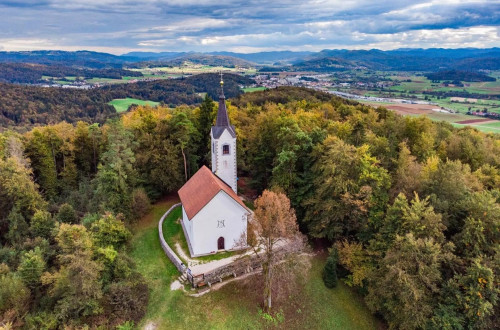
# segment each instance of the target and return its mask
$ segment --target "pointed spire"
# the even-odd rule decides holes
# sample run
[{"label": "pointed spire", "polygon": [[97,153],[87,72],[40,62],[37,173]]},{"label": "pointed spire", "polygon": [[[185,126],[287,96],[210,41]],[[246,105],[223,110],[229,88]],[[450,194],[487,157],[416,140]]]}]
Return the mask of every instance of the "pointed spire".
[{"label": "pointed spire", "polygon": [[216,125],[214,126],[225,127],[229,127],[230,125],[225,102],[225,97],[223,91],[223,74],[224,73],[220,72],[220,76],[221,78],[220,83],[221,89],[219,97],[219,106],[217,114]]},{"label": "pointed spire", "polygon": [[234,128],[230,123],[227,111],[225,102],[225,98],[223,90],[223,74],[224,73],[220,72],[220,78],[221,76],[220,84],[221,88],[219,98],[219,106],[217,114],[216,123],[214,127],[213,126],[214,137],[218,138],[221,135],[225,128],[228,129],[229,133],[234,137],[236,136]]}]

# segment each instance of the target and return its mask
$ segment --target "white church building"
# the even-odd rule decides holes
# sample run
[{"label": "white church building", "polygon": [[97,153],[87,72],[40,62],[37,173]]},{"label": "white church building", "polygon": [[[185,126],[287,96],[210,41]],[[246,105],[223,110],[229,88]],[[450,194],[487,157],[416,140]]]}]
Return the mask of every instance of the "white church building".
[{"label": "white church building", "polygon": [[193,257],[211,254],[223,251],[242,249],[246,248],[247,218],[251,212],[237,195],[237,169],[236,146],[236,134],[234,126],[230,125],[223,92],[223,83],[221,79],[221,93],[219,97],[219,105],[216,122],[211,131],[211,170],[204,166],[193,175],[178,192],[182,205],[182,224],[191,255]]}]

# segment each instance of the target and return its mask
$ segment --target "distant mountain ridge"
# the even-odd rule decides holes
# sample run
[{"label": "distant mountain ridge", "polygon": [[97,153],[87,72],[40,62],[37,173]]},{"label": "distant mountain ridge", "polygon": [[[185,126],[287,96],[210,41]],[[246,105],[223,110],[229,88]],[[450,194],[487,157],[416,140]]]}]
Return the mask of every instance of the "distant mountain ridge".
[{"label": "distant mountain ridge", "polygon": [[465,49],[408,49],[384,51],[374,49],[370,50],[323,50],[308,57],[302,62],[297,64],[302,70],[310,64],[318,65],[317,61],[323,59],[338,58],[349,62],[347,69],[351,66],[362,66],[369,69],[378,70],[417,71],[436,71],[442,69],[457,69],[475,71],[482,69],[492,70],[496,70],[500,69],[500,48],[480,49],[475,49],[467,48]]},{"label": "distant mountain ridge", "polygon": [[323,72],[345,70],[356,68],[363,68],[375,70],[416,71],[433,71],[458,69],[463,71],[500,70],[500,48],[478,49],[474,48],[452,49],[434,49],[401,49],[385,51],[375,49],[369,50],[330,50],[326,49],[319,52],[311,52],[277,51],[252,53],[220,52],[197,53],[193,52],[135,52],[119,55],[87,51],[68,52],[64,51],[36,51],[14,52],[0,52],[0,63],[10,62],[33,63],[50,65],[57,64],[78,67],[83,67],[99,69],[106,68],[121,68],[125,66],[156,65],[166,64],[173,65],[178,65],[184,61],[189,61],[204,65],[250,66],[273,66],[275,70],[298,71],[318,71]]}]

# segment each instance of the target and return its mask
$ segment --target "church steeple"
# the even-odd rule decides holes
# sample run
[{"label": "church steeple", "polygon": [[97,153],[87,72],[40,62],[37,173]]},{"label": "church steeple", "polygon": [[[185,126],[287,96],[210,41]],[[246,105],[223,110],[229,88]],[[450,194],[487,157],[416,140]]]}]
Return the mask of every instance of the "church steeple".
[{"label": "church steeple", "polygon": [[217,175],[237,193],[237,177],[236,144],[236,135],[234,126],[230,124],[226,106],[223,85],[224,84],[221,71],[219,105],[215,126],[212,126],[211,133],[211,149],[212,171]]},{"label": "church steeple", "polygon": [[220,84],[219,104],[215,126],[212,129],[215,138],[219,137],[226,128],[230,134],[234,137],[236,137],[234,126],[230,125],[229,119],[225,102],[225,98],[223,88],[224,83],[223,80],[222,71],[220,74],[221,77]]}]

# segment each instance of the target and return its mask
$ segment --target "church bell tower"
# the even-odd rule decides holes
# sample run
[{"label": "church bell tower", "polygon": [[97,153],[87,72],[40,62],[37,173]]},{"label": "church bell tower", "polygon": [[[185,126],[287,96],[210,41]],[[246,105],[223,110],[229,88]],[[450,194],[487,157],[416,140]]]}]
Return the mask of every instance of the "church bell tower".
[{"label": "church bell tower", "polygon": [[225,102],[225,97],[223,91],[223,83],[224,85],[221,72],[219,104],[215,126],[212,126],[211,131],[211,160],[212,172],[214,173],[233,189],[234,192],[237,192],[237,169],[236,146],[236,134],[234,126],[230,124]]}]

